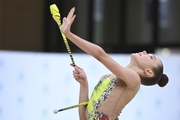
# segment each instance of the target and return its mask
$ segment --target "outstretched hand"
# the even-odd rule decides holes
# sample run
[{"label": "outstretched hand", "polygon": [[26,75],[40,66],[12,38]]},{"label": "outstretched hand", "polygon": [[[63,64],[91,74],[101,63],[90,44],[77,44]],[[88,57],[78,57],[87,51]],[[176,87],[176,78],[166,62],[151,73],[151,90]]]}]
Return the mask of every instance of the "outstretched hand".
[{"label": "outstretched hand", "polygon": [[65,17],[64,16],[61,30],[66,36],[69,32],[70,33],[71,26],[74,21],[74,20],[76,16],[75,14],[74,16],[75,8],[76,7],[73,7],[68,14],[67,17]]},{"label": "outstretched hand", "polygon": [[87,78],[86,74],[83,69],[77,66],[78,65],[74,66],[74,64],[69,64],[74,67],[73,74],[73,76],[75,79],[77,81],[81,84],[87,83]]}]

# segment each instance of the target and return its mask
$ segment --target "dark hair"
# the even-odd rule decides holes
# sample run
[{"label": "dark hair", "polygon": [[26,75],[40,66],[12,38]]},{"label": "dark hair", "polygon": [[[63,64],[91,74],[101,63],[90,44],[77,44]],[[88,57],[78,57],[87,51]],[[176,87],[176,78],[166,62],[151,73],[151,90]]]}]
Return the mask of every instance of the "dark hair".
[{"label": "dark hair", "polygon": [[154,76],[153,77],[149,77],[143,78],[141,76],[141,83],[144,85],[148,85],[146,86],[150,85],[154,85],[157,84],[161,87],[163,87],[167,84],[169,80],[167,75],[165,74],[163,74],[163,66],[161,62],[161,65],[157,66],[158,67],[153,67],[152,70],[154,74]]}]

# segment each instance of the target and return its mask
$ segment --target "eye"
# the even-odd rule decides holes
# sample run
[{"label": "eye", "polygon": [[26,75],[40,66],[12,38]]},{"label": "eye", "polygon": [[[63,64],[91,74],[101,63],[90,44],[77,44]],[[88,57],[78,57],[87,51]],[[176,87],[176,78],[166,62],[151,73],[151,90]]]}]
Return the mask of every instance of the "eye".
[{"label": "eye", "polygon": [[153,61],[153,56],[150,55],[150,57]]}]

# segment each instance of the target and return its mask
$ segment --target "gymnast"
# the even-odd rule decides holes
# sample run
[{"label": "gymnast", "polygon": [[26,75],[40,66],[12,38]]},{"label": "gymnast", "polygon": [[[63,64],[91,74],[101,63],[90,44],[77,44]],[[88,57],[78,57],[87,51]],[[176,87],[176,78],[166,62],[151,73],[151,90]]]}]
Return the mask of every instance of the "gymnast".
[{"label": "gymnast", "polygon": [[79,116],[80,120],[118,120],[118,117],[122,110],[135,96],[139,90],[141,84],[146,86],[157,85],[161,86],[159,87],[164,87],[168,82],[168,76],[163,73],[163,66],[162,62],[159,57],[153,54],[149,54],[145,51],[140,52],[131,54],[129,63],[125,68],[118,63],[99,46],[86,40],[85,40],[71,32],[71,26],[76,16],[74,14],[75,10],[74,6],[68,14],[65,18],[64,16],[61,30],[68,39],[77,46],[85,52],[93,57],[103,64],[106,68],[112,72],[111,74],[103,75],[98,83],[95,87],[93,92],[90,98],[88,96],[88,80],[86,74],[83,69],[76,65],[70,64],[74,67],[73,74],[74,78],[80,83],[79,103],[83,102],[88,101],[88,105],[79,107]]}]

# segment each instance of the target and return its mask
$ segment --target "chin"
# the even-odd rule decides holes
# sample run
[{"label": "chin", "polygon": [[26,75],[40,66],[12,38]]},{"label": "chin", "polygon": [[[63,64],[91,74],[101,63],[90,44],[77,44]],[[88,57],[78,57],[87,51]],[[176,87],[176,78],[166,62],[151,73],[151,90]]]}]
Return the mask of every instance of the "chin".
[{"label": "chin", "polygon": [[131,57],[138,57],[140,55],[137,53],[133,53],[132,52]]},{"label": "chin", "polygon": [[135,62],[136,60],[136,63],[139,59],[139,57],[138,53],[135,53],[131,54],[131,59],[130,57],[131,61]]},{"label": "chin", "polygon": [[132,58],[132,56],[136,56],[138,54],[136,53],[132,53],[131,56]]}]

